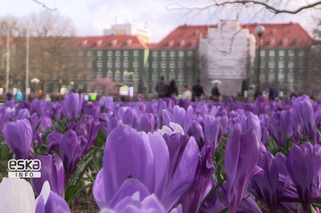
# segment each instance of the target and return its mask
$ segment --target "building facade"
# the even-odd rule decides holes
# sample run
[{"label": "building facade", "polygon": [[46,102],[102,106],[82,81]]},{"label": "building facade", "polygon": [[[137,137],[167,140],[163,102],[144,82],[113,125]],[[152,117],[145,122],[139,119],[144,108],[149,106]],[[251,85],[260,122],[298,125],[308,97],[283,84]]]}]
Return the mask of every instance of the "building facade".
[{"label": "building facade", "polygon": [[139,27],[139,26],[128,23],[123,23],[121,24],[117,24],[111,25],[111,28],[109,29],[104,29],[103,34],[106,35],[136,35],[141,38],[141,40],[147,43],[150,43],[151,41],[151,31],[143,27]]}]

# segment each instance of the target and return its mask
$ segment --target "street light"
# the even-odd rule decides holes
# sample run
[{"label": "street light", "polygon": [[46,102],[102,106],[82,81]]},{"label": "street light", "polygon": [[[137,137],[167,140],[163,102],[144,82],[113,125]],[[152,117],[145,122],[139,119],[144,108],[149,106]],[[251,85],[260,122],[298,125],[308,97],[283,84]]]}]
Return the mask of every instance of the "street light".
[{"label": "street light", "polygon": [[258,25],[260,26],[257,26],[255,30],[259,37],[258,46],[259,44],[258,53],[258,57],[257,78],[257,90],[255,96],[261,95],[260,88],[260,58],[261,42],[261,37],[263,34],[265,30],[265,29],[262,25]]}]

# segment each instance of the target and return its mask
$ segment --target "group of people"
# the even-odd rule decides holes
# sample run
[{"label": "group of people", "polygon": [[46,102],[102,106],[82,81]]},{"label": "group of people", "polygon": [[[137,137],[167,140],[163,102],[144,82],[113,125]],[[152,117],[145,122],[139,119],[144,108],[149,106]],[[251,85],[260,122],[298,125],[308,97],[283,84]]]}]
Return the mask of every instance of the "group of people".
[{"label": "group of people", "polygon": [[[174,98],[178,98],[178,88],[177,88],[175,80],[171,80],[169,84],[166,83],[163,75],[160,80],[157,84],[155,89],[158,94],[158,98],[170,97],[174,96]],[[199,80],[197,80],[195,85],[194,85],[192,89],[186,85],[182,85],[182,93],[181,98],[184,99],[195,101],[201,101],[201,97],[204,96],[203,88],[200,84]]]}]

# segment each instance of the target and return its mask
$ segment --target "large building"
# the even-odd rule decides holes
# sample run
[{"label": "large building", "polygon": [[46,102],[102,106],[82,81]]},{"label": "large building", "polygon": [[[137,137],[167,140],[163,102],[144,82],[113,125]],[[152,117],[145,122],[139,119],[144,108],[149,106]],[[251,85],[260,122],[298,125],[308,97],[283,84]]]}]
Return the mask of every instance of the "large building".
[{"label": "large building", "polygon": [[[185,84],[192,86],[198,78],[202,80],[208,94],[212,86],[210,82],[214,79],[222,80],[222,94],[227,95],[235,95],[243,90],[240,83],[243,78],[256,84],[257,64],[251,65],[253,60],[253,42],[256,38],[256,57],[258,53],[258,37],[254,29],[260,24],[239,25],[235,22],[226,22],[225,24],[213,25],[180,25],[159,42],[153,44],[144,42],[138,35],[129,35],[119,32],[114,28],[116,33],[112,35],[77,37],[81,49],[76,57],[85,59],[87,68],[93,69],[94,75],[85,79],[75,79],[75,89],[81,89],[85,92],[91,92],[90,81],[96,77],[107,77],[121,84],[134,87],[134,93],[139,92],[140,85],[146,87],[148,93],[154,93],[157,82],[163,75],[168,82],[175,78],[179,88]],[[313,38],[297,23],[285,23],[281,24],[263,24],[265,31],[261,40],[261,81],[262,89],[267,89],[272,81],[287,95],[291,89],[300,85],[294,72],[305,70],[306,64],[297,64],[298,60],[306,55],[313,44]],[[238,78],[238,82],[230,88],[231,82],[225,82],[231,75]],[[204,59],[201,53],[204,52],[204,44],[206,44],[207,55]],[[214,52],[215,48],[227,50]],[[222,29],[227,36],[221,37]],[[246,65],[247,72],[243,71]],[[234,27],[229,29],[228,25]],[[232,50],[228,51],[231,46]]]},{"label": "large building", "polygon": [[147,43],[151,42],[151,31],[147,29],[145,28],[147,27],[139,27],[139,26],[128,23],[123,23],[121,24],[117,24],[111,25],[111,28],[109,29],[104,29],[103,34],[106,35],[136,35],[142,39],[142,41],[143,41]]}]

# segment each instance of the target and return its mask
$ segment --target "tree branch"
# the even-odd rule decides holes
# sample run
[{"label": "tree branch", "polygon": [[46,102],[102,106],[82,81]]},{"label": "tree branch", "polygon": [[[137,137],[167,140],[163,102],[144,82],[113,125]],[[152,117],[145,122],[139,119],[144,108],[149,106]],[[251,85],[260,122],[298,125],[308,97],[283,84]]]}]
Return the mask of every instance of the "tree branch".
[{"label": "tree branch", "polygon": [[284,9],[280,9],[276,7],[279,6],[281,2],[277,4],[269,4],[269,0],[265,1],[247,0],[235,0],[233,1],[226,1],[220,2],[220,3],[216,1],[215,0],[213,4],[210,4],[204,7],[196,7],[190,8],[176,3],[179,7],[175,8],[168,8],[166,9],[173,10],[181,9],[186,10],[190,10],[191,12],[199,10],[205,10],[209,9],[213,7],[217,7],[225,5],[233,5],[233,4],[249,6],[252,5],[258,5],[262,6],[266,9],[273,13],[278,14],[284,13],[291,14],[296,14],[302,11],[307,9],[317,7],[315,6],[321,5],[321,1],[317,1],[311,4],[307,4],[299,7],[293,10]]},{"label": "tree branch", "polygon": [[34,2],[41,5],[45,8],[52,11],[56,11],[58,9],[56,8],[50,8],[45,4],[42,2],[37,0],[33,0]]}]

